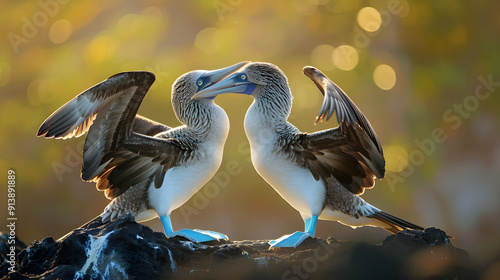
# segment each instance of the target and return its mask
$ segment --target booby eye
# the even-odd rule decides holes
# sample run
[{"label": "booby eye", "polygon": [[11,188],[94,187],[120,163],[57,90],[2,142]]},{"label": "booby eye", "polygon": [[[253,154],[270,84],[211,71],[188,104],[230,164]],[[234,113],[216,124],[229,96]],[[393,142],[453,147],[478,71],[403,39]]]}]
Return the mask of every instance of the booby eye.
[{"label": "booby eye", "polygon": [[202,80],[198,80],[197,83],[198,86],[202,86],[204,82]]},{"label": "booby eye", "polygon": [[241,80],[246,80],[247,78],[248,77],[244,74],[243,73],[240,77]]}]

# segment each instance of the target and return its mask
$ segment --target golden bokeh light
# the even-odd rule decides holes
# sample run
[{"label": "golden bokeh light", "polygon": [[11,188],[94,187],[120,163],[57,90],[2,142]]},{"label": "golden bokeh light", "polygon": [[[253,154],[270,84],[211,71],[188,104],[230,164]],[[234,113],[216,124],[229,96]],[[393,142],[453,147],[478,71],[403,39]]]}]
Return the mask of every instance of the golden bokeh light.
[{"label": "golden bokeh light", "polygon": [[399,0],[399,1],[388,4],[388,8],[391,13],[399,17],[404,17],[408,16],[410,10],[410,6],[408,0]]},{"label": "golden bokeh light", "polygon": [[384,90],[389,90],[393,88],[396,82],[396,74],[394,70],[391,66],[385,64],[381,64],[376,67],[373,73],[373,79],[376,85],[380,88]]},{"label": "golden bokeh light", "polygon": [[40,79],[35,79],[37,80],[33,80],[28,86],[26,91],[26,95],[29,103],[34,106],[36,106],[40,105],[41,101],[39,95],[39,91]]},{"label": "golden bokeh light", "polygon": [[85,47],[84,54],[85,59],[88,64],[96,64],[101,62],[112,57],[114,53],[115,49],[115,44],[113,40],[109,37],[105,36],[101,36],[94,39]]},{"label": "golden bokeh light", "polygon": [[59,44],[63,43],[68,40],[68,39],[71,35],[73,30],[71,23],[67,20],[66,19],[62,19],[55,22],[50,29],[49,36],[50,41],[55,44]]},{"label": "golden bokeh light", "polygon": [[316,11],[317,8],[315,3],[311,3],[307,1],[292,1],[292,4],[295,11],[305,16],[309,16],[313,15]]},{"label": "golden bokeh light", "polygon": [[233,29],[226,28],[224,29],[219,29],[214,33],[212,38],[212,42],[211,42],[215,49],[217,51],[225,53],[229,53],[233,50],[237,48],[238,48],[238,36],[237,32]]},{"label": "golden bokeh light", "polygon": [[377,31],[380,27],[382,23],[382,19],[380,14],[375,8],[371,7],[364,7],[358,12],[357,17],[357,21],[360,27],[369,32],[373,32]]},{"label": "golden bokeh light", "polygon": [[204,53],[209,54],[213,54],[217,53],[226,55],[236,48],[237,48],[238,38],[239,35],[235,31],[234,29],[227,28],[219,29],[210,27],[202,30],[196,35],[195,41],[195,45],[197,49]]},{"label": "golden bokeh light", "polygon": [[213,43],[213,38],[217,30],[216,28],[211,27],[201,30],[196,36],[195,41],[195,45],[197,49],[207,54],[212,54],[216,51],[216,47]]},{"label": "golden bokeh light", "polygon": [[[471,5],[463,1],[364,1],[360,0],[192,1],[46,1],[4,1],[3,45],[0,54],[0,111],[1,127],[0,146],[4,147],[0,167],[18,169],[23,192],[19,207],[25,213],[31,209],[44,209],[43,213],[35,211],[18,225],[19,238],[28,243],[44,236],[62,236],[72,229],[65,223],[56,222],[72,219],[77,227],[103,210],[108,201],[90,184],[80,179],[82,148],[85,136],[64,140],[44,140],[35,136],[40,124],[53,112],[80,93],[114,74],[125,71],[151,71],[157,78],[139,110],[139,114],[173,127],[180,125],[171,106],[171,88],[177,77],[191,70],[224,68],[241,61],[261,61],[276,64],[286,75],[294,98],[290,122],[302,131],[311,133],[335,127],[338,123],[334,115],[328,122],[313,124],[324,98],[313,82],[301,72],[305,65],[315,66],[342,88],[369,120],[383,144],[387,168],[386,178],[378,182],[375,190],[366,193],[374,203],[381,200],[385,209],[417,224],[442,226],[455,229],[451,234],[473,255],[496,256],[493,243],[500,244],[500,222],[492,219],[500,208],[497,200],[486,201],[481,197],[469,196],[470,181],[479,182],[477,194],[500,194],[492,165],[500,163],[500,137],[496,134],[500,115],[499,105],[500,57],[498,50],[500,5]],[[234,240],[263,238],[261,227],[239,226],[239,221],[263,217],[259,224],[276,226],[267,230],[266,238],[277,237],[294,230],[284,226],[300,222],[300,216],[254,171],[249,143],[244,130],[245,113],[254,99],[248,96],[229,94],[214,99],[227,112],[232,128],[225,144],[224,160],[213,182],[218,185],[229,174],[230,184],[207,204],[199,199],[192,199],[172,217],[178,228],[190,227],[182,217],[187,209],[196,208],[196,214],[189,216],[191,223],[202,228],[211,228],[212,214],[231,208],[231,213],[215,221],[217,230],[229,235]],[[348,239],[353,234],[351,228],[339,226],[339,238]],[[442,128],[448,140],[439,143],[433,139]],[[326,238],[330,229],[326,224],[318,229],[318,236]],[[366,230],[355,230],[357,240],[365,239]],[[91,202],[89,207],[76,202],[79,197]],[[277,226],[275,216],[265,213],[275,213],[284,220]],[[471,214],[464,220],[456,208]],[[154,220],[155,230],[162,231],[161,222]],[[255,207],[254,200],[263,200],[263,207]],[[467,136],[479,134],[480,138],[468,141]],[[463,201],[469,202],[468,207],[460,207]],[[54,163],[65,165],[56,170]],[[483,220],[492,222],[474,226]],[[243,193],[248,199],[238,199]]]},{"label": "golden bokeh light", "polygon": [[359,60],[358,53],[355,48],[349,45],[341,45],[334,50],[332,56],[334,65],[338,68],[342,70],[347,71],[354,69],[357,65]]},{"label": "golden bokeh light", "polygon": [[326,44],[323,44],[316,46],[313,50],[311,54],[311,60],[313,65],[323,71],[329,71],[334,69],[335,67],[332,60],[330,59],[332,56],[335,49],[333,46]]},{"label": "golden bokeh light", "polygon": [[407,166],[408,164],[408,153],[402,146],[396,145],[388,145],[383,147],[384,155],[384,156],[386,160],[386,170],[392,172],[400,172],[404,170]]},{"label": "golden bokeh light", "polygon": [[131,33],[132,27],[135,21],[138,16],[136,14],[130,13],[131,14],[127,14],[121,17],[117,24],[117,30],[120,34],[124,35],[128,35]]}]

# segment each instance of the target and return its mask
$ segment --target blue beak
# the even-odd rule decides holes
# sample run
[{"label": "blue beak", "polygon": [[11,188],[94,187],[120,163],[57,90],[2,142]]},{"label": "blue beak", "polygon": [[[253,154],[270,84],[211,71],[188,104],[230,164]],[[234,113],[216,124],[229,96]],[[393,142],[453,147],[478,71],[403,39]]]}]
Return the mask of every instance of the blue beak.
[{"label": "blue beak", "polygon": [[247,76],[245,72],[237,72],[222,80],[214,83],[206,87],[201,88],[191,99],[200,98],[213,98],[220,94],[229,93],[234,93],[245,94],[249,95],[252,94],[257,84],[248,81]]},{"label": "blue beak", "polygon": [[196,82],[199,91],[211,86],[216,83],[222,80],[228,76],[233,73],[250,63],[249,61],[244,61],[228,67],[211,71],[208,71],[201,76]]}]

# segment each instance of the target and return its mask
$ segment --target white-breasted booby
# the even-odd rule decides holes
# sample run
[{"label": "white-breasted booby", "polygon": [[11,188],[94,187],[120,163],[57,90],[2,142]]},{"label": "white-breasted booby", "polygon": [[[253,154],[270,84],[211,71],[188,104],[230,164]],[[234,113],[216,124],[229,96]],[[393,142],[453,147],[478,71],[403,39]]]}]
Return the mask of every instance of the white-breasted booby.
[{"label": "white-breasted booby", "polygon": [[216,232],[186,229],[174,232],[170,218],[171,212],[182,205],[216,174],[222,160],[223,149],[229,130],[229,120],[224,110],[214,103],[214,98],[191,99],[196,92],[219,81],[248,63],[242,62],[229,67],[212,71],[194,71],[184,74],[175,81],[172,87],[172,104],[176,117],[184,125],[173,128],[150,120],[137,114],[138,109],[148,90],[155,80],[155,76],[148,72],[126,72],[117,74],[83,92],[54,112],[41,126],[37,135],[49,138],[63,139],[80,136],[89,131],[84,144],[81,178],[85,181],[95,182],[98,190],[105,192],[106,197],[113,200],[99,217],[104,222],[112,221],[122,214],[129,213],[134,215],[138,221],[146,221],[159,216],[167,236],[183,236],[195,242],[203,242],[218,239],[228,239],[225,235]]},{"label": "white-breasted booby", "polygon": [[251,146],[251,159],[256,170],[292,207],[299,211],[305,223],[305,231],[286,235],[269,243],[274,247],[296,247],[309,236],[314,237],[317,219],[337,221],[350,227],[370,226],[381,227],[393,233],[408,228],[423,230],[423,228],[384,212],[364,201],[359,195],[363,193],[364,189],[373,187],[375,178],[383,179],[385,171],[385,162],[382,147],[375,132],[366,118],[357,107],[341,89],[320,71],[312,67],[305,67],[303,71],[318,87],[325,97],[317,120],[328,120],[335,110],[339,127],[312,133],[303,133],[287,121],[292,105],[292,95],[285,75],[276,65],[255,62],[249,64],[225,79],[197,93],[193,98],[206,98],[225,93],[241,93],[251,95],[254,99],[245,116],[244,127]]}]

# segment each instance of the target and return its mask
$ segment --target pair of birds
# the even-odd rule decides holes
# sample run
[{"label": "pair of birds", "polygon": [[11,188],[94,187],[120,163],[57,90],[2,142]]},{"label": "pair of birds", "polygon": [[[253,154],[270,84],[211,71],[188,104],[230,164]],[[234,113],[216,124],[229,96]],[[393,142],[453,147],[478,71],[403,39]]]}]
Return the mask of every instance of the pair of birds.
[{"label": "pair of birds", "polygon": [[269,242],[274,247],[295,247],[308,237],[314,237],[317,219],[332,220],[352,227],[367,226],[381,227],[393,233],[407,228],[423,230],[421,227],[386,213],[369,204],[359,197],[365,189],[374,187],[374,178],[384,178],[385,162],[381,145],[375,132],[366,118],[345,93],[323,73],[313,67],[305,67],[303,71],[316,85],[325,97],[317,121],[328,120],[336,110],[339,127],[312,133],[303,133],[287,121],[292,105],[292,95],[285,74],[274,64],[255,62],[242,62],[229,67],[212,71],[194,71],[184,74],[175,81],[172,88],[172,104],[176,115],[182,126],[172,128],[138,115],[137,110],[156,77],[150,72],[126,72],[115,75],[83,92],[54,112],[40,127],[38,136],[62,138],[78,137],[88,132],[83,151],[82,180],[95,182],[98,190],[105,192],[106,197],[113,200],[99,217],[105,223],[127,213],[133,214],[139,222],[160,216],[167,237],[182,236],[198,243],[227,238],[224,234],[211,231],[185,229],[174,232],[169,214],[183,204],[203,186],[215,174],[221,163],[224,145],[229,132],[229,120],[224,110],[213,102],[215,97],[225,93],[238,93],[252,96],[254,101],[247,111],[244,124],[251,148],[252,162],[258,173],[293,207],[300,213],[305,224],[305,229]]}]

